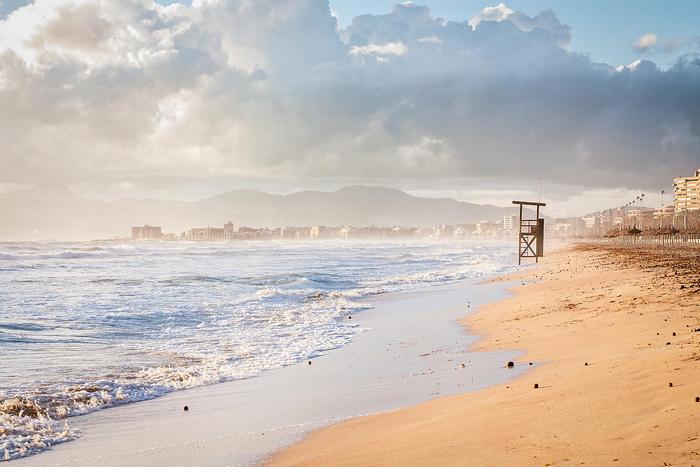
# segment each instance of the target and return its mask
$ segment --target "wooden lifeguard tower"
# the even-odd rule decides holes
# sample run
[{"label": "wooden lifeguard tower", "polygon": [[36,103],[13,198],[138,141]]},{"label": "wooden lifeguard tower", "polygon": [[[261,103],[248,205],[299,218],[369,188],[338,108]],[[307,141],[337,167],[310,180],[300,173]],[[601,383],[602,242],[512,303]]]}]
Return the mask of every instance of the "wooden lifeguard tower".
[{"label": "wooden lifeguard tower", "polygon": [[[518,237],[519,247],[519,264],[521,264],[522,258],[534,258],[538,263],[538,258],[543,256],[544,234],[544,219],[540,217],[540,208],[547,204],[539,202],[514,201],[511,203],[519,205],[519,233]],[[536,206],[536,215],[535,219],[523,219],[523,206]]]}]

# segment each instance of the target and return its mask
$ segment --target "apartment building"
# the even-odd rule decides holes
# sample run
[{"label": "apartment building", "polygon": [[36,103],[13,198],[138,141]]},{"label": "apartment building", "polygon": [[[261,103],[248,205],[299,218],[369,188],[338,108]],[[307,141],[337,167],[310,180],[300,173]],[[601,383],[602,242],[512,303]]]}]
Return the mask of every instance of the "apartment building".
[{"label": "apartment building", "polygon": [[143,225],[145,226],[133,226],[131,229],[131,238],[134,240],[158,240],[163,239],[162,228],[158,226]]},{"label": "apartment building", "polygon": [[690,211],[700,211],[700,169],[695,171],[694,176],[676,178],[674,181],[674,203],[675,213],[678,214]]}]

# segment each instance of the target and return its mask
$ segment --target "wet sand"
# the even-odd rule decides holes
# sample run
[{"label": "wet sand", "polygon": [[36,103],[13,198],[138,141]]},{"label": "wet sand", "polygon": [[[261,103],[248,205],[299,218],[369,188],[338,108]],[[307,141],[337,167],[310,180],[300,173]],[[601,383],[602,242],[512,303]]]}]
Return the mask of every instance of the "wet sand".
[{"label": "wet sand", "polygon": [[700,465],[700,371],[700,248],[669,250],[650,248],[643,251],[599,246],[580,246],[551,254],[537,266],[514,276],[497,280],[518,279],[515,295],[498,303],[482,306],[477,313],[462,320],[469,330],[484,337],[473,345],[472,350],[524,349],[515,368],[532,368],[515,380],[470,393],[437,399],[393,412],[358,418],[316,431],[301,442],[268,459],[272,465]]}]

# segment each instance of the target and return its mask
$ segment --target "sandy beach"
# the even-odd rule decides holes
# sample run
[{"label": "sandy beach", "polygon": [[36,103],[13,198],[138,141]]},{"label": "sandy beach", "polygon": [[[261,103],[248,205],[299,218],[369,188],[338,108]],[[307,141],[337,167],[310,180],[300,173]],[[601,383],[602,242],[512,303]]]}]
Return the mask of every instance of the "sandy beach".
[{"label": "sandy beach", "polygon": [[359,418],[316,431],[300,443],[270,458],[271,465],[700,465],[700,373],[700,252],[697,248],[661,249],[626,249],[594,245],[566,248],[548,256],[537,266],[508,278],[502,277],[495,281],[518,280],[513,297],[485,306],[462,321],[470,331],[484,337],[472,345],[472,350],[487,351],[518,349],[524,352],[514,365],[531,369],[512,381],[472,392],[434,400],[396,411]]}]

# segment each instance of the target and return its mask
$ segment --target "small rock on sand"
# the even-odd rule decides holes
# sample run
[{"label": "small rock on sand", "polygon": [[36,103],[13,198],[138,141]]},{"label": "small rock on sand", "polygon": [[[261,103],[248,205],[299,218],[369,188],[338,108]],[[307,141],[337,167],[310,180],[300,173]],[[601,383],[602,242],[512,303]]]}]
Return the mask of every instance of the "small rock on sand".
[{"label": "small rock on sand", "polygon": [[535,389],[538,389],[539,387],[538,383],[535,383],[534,386]]},{"label": "small rock on sand", "polygon": [[184,411],[188,411],[189,409],[189,408],[186,404],[184,407]]}]

